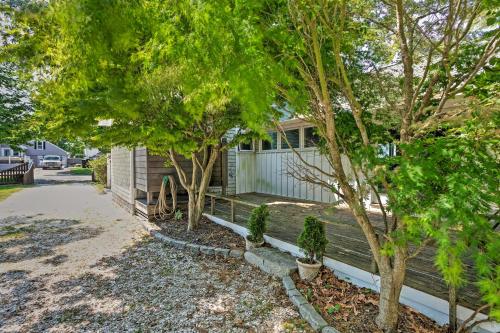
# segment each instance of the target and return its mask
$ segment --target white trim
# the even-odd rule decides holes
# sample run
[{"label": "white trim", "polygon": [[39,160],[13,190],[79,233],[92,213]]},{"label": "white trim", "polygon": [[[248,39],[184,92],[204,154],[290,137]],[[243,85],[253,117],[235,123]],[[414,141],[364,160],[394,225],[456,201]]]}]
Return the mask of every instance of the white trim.
[{"label": "white trim", "polygon": [[[400,299],[400,303],[411,307],[439,323],[443,325],[448,323],[448,303],[447,301],[407,286],[403,286]],[[361,269],[324,256],[324,265],[333,270],[336,276],[344,280],[347,280],[360,287],[364,287],[379,292],[380,288],[380,276],[370,273]],[[298,247],[294,245],[266,235],[264,237],[267,243],[283,251],[288,252],[295,256],[302,257],[303,255]],[[244,227],[227,221],[212,215],[204,213],[207,218],[216,223],[231,229],[236,233],[244,237],[248,234],[248,230]],[[491,333],[500,332],[500,323],[490,322],[480,324],[475,327],[474,332],[487,333]],[[469,317],[473,312],[472,310],[459,305],[457,311],[458,320],[462,321]],[[486,315],[479,313],[475,320],[485,319]]]}]

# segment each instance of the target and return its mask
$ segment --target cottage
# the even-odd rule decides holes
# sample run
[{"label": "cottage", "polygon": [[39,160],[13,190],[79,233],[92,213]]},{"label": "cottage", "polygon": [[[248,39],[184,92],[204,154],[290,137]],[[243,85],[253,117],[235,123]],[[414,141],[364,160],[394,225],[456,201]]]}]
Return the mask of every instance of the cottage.
[{"label": "cottage", "polygon": [[48,141],[39,141],[33,140],[24,145],[20,146],[21,150],[16,150],[12,149],[9,145],[0,145],[0,157],[19,157],[23,159],[28,161],[32,161],[36,167],[40,167],[44,156],[49,155],[53,155],[60,156],[64,166],[67,166],[68,153],[64,150],[56,145]]}]

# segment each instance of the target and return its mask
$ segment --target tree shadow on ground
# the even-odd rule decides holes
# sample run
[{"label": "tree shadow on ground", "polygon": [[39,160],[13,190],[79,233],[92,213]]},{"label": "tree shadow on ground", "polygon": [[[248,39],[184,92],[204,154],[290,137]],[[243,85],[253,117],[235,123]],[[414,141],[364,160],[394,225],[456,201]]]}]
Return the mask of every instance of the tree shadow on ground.
[{"label": "tree shadow on ground", "polygon": [[[103,231],[102,228],[98,228],[86,226],[80,226],[81,221],[72,219],[43,219],[36,216],[32,217],[11,216],[6,218],[0,219],[0,263],[17,262],[56,254],[54,249],[59,246],[73,242],[94,237],[98,235]],[[63,258],[55,258],[53,263],[59,264],[66,260]]]},{"label": "tree shadow on ground", "polygon": [[[199,255],[190,255],[148,240],[130,247],[120,255],[104,258],[92,267],[92,271],[56,282],[48,286],[31,281],[27,275],[7,273],[0,277],[0,290],[6,289],[3,283],[12,283],[11,293],[2,295],[6,302],[0,302],[0,315],[7,309],[20,307],[15,316],[11,313],[4,324],[9,328],[18,323],[22,323],[18,328],[19,332],[100,331],[118,332],[123,331],[171,332],[176,331],[221,332],[232,331],[239,332],[258,331],[272,331],[276,321],[272,316],[276,316],[276,308],[283,312],[282,316],[288,319],[296,317],[281,289],[280,283],[236,259],[216,259]],[[37,302],[46,302],[37,314],[29,313],[31,308],[37,308]],[[32,295],[26,297],[18,286],[26,286]],[[42,288],[33,291],[32,286]]]},{"label": "tree shadow on ground", "polygon": [[26,314],[32,307],[37,306],[37,300],[39,297],[37,292],[44,289],[45,285],[41,277],[31,278],[29,276],[29,272],[24,270],[13,270],[0,275],[0,331],[9,320],[15,319],[19,322],[22,322],[23,318],[18,315],[21,313]]},{"label": "tree shadow on ground", "polygon": [[35,180],[35,184],[44,186],[49,185],[70,184],[91,184],[92,182],[90,176],[74,175],[70,175],[73,177],[70,179],[66,179],[56,178],[56,177],[52,179],[42,178],[36,178]]}]

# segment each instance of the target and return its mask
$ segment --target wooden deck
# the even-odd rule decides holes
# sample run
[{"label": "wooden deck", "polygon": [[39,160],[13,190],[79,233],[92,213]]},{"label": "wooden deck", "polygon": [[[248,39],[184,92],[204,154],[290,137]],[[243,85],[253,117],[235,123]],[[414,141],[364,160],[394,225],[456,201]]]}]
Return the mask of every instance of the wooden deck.
[{"label": "wooden deck", "polygon": [[[374,267],[371,252],[363,234],[349,210],[345,208],[334,207],[328,204],[271,195],[255,193],[247,193],[223,198],[216,198],[211,208],[211,201],[207,200],[207,213],[211,213],[212,209],[214,215],[243,226],[246,224],[252,208],[264,203],[270,207],[270,221],[267,234],[275,238],[294,244],[302,229],[304,218],[309,215],[317,216],[324,223],[329,242],[327,246],[326,256],[367,271],[373,271]],[[447,299],[448,289],[434,265],[434,251],[433,247],[427,247],[420,255],[409,262],[405,284],[409,286],[443,299]],[[474,286],[470,285],[460,289],[458,297],[460,304],[470,308],[475,308],[479,302],[478,292]],[[369,214],[377,229],[382,230],[383,226],[383,220],[380,212],[375,209],[371,209]],[[234,205],[234,217],[231,216],[231,205]]]}]

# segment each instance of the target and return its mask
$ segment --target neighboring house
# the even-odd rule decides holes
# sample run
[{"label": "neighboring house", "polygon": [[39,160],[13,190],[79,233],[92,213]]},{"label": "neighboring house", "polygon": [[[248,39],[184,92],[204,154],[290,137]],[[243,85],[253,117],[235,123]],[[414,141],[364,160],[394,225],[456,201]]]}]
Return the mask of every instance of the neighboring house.
[{"label": "neighboring house", "polygon": [[48,141],[31,141],[26,144],[21,146],[22,151],[18,152],[14,151],[10,146],[6,145],[0,145],[0,157],[15,156],[24,157],[25,160],[29,160],[33,162],[36,167],[40,167],[42,161],[44,156],[49,155],[56,155],[61,157],[64,166],[67,166],[68,153],[63,149]]},{"label": "neighboring house", "polygon": [[68,153],[63,149],[48,141],[31,141],[23,146],[24,150],[24,154],[29,157],[31,161],[35,164],[36,167],[40,167],[44,156],[49,155],[56,155],[61,157],[63,164],[63,166],[67,166]]},{"label": "neighboring house", "polygon": [[0,145],[0,157],[23,157],[24,155],[24,153],[22,152],[13,150],[9,145],[1,144]]}]

